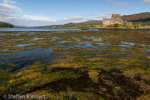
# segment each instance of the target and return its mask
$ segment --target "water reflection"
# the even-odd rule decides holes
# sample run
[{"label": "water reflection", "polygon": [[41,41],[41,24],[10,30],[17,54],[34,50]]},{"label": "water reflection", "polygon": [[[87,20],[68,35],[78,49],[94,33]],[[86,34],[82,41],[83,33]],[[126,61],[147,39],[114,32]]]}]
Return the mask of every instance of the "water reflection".
[{"label": "water reflection", "polygon": [[[16,66],[13,66],[17,68],[13,68],[16,69],[23,67],[27,65],[32,64],[35,62],[39,62],[38,61],[42,63],[49,63],[50,60],[55,58],[56,56],[56,54],[54,54],[52,48],[45,49],[41,48],[37,48],[34,50],[30,50],[18,52],[5,55],[1,56],[1,59],[4,57],[6,58],[5,60],[0,60],[1,66],[1,68],[8,69],[6,68],[11,68],[13,64],[14,65],[15,64]],[[12,57],[12,59],[7,59],[8,57]]]}]

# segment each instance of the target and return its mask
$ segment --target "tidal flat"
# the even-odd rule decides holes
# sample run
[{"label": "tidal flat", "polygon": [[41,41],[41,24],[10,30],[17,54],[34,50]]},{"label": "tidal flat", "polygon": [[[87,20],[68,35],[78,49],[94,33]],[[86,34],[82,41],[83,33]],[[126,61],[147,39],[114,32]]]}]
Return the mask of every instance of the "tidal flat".
[{"label": "tidal flat", "polygon": [[2,99],[4,94],[37,95],[45,95],[47,100],[149,100],[150,98],[150,32],[128,32],[106,31],[81,31],[39,32],[0,32],[0,95]]}]

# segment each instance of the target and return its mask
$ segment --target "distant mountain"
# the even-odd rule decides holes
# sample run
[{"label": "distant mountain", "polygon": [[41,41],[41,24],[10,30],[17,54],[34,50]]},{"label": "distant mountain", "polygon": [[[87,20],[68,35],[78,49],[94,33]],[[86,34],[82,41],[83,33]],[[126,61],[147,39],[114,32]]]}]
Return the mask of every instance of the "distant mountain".
[{"label": "distant mountain", "polygon": [[122,16],[122,19],[127,21],[136,22],[150,22],[150,12],[145,12],[141,13],[129,15],[126,15]]},{"label": "distant mountain", "polygon": [[1,21],[0,20],[0,24],[2,23],[6,23]]},{"label": "distant mountain", "polygon": [[66,25],[71,25],[75,23],[70,22],[72,23],[63,24]]},{"label": "distant mountain", "polygon": [[0,20],[0,28],[12,28],[16,26],[13,25],[8,23],[2,22]]},{"label": "distant mountain", "polygon": [[44,26],[40,26],[40,28],[75,28],[84,27],[88,27],[92,25],[102,25],[102,21],[100,20],[89,20],[89,21],[77,23],[71,23],[73,22],[62,25],[58,25]]},{"label": "distant mountain", "polygon": [[102,24],[102,21],[100,20],[91,20],[84,22],[78,24],[87,25],[98,25]]}]

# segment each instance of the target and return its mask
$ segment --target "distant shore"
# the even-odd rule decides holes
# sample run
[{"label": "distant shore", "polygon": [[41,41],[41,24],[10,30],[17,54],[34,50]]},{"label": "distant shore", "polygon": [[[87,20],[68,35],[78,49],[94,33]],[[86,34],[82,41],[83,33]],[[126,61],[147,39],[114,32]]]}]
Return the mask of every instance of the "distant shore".
[{"label": "distant shore", "polygon": [[96,28],[93,30],[150,30],[150,28]]}]

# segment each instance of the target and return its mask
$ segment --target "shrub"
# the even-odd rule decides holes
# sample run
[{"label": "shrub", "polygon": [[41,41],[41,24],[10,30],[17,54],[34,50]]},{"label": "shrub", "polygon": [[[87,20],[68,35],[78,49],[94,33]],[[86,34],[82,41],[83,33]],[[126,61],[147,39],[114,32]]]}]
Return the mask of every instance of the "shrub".
[{"label": "shrub", "polygon": [[9,24],[5,23],[0,23],[0,27],[3,27],[12,28],[13,26]]},{"label": "shrub", "polygon": [[115,28],[120,26],[118,25],[120,24],[114,24],[113,27],[115,27]]}]

